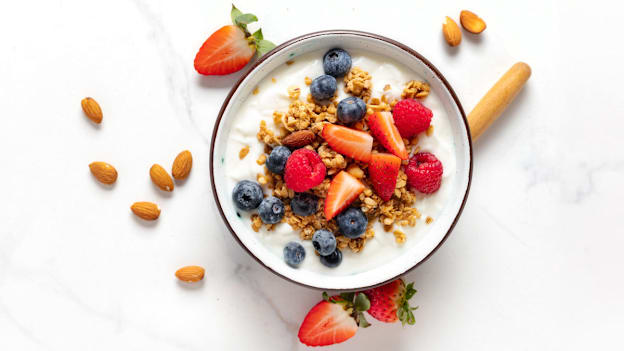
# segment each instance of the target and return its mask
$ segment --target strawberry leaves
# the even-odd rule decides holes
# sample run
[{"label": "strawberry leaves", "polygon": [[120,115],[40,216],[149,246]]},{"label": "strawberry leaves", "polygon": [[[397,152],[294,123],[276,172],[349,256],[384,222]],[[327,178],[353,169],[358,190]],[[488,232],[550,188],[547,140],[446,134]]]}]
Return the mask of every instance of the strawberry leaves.
[{"label": "strawberry leaves", "polygon": [[275,48],[275,44],[267,40],[261,40],[257,41],[257,51],[260,57],[261,56],[265,54]]},{"label": "strawberry leaves", "polygon": [[367,311],[370,307],[370,302],[367,296],[363,293],[359,293],[355,295],[354,303],[354,307],[357,312],[356,317],[356,321],[360,327],[365,328],[369,327],[370,323],[365,319],[363,312]]},{"label": "strawberry leaves", "polygon": [[411,325],[415,325],[415,318],[412,311],[416,310],[419,307],[410,307],[409,300],[413,297],[417,290],[413,288],[413,282],[405,286],[405,291],[404,296],[397,310],[397,317],[401,322],[403,326],[406,324]]},{"label": "strawberry leaves", "polygon": [[264,39],[263,38],[262,29],[258,29],[257,31],[252,34],[252,35],[255,39],[259,41]]},{"label": "strawberry leaves", "polygon": [[276,45],[270,41],[264,39],[261,29],[259,29],[252,34],[248,31],[247,25],[258,21],[258,18],[254,14],[248,13],[243,13],[232,3],[231,15],[230,13],[232,23],[243,30],[249,44],[255,48],[259,57],[272,50]]},{"label": "strawberry leaves", "polygon": [[367,311],[370,307],[370,302],[366,295],[362,293],[358,293],[355,297],[354,304],[355,309],[362,312]]},{"label": "strawberry leaves", "polygon": [[323,292],[323,300],[335,304],[341,304],[345,310],[350,311],[351,316],[354,318],[359,327],[364,328],[370,326],[363,313],[370,308],[370,302],[367,296],[362,293],[353,293],[355,292],[342,293],[338,296],[334,296],[330,297],[326,292]]},{"label": "strawberry leaves", "polygon": [[240,10],[236,8],[234,4],[232,4],[231,15],[231,19],[234,24],[236,22],[236,18],[242,15],[243,14]]},{"label": "strawberry leaves", "polygon": [[234,20],[234,24],[239,25],[246,25],[255,22],[259,21],[258,20],[256,16],[252,14],[244,14],[237,16]]}]

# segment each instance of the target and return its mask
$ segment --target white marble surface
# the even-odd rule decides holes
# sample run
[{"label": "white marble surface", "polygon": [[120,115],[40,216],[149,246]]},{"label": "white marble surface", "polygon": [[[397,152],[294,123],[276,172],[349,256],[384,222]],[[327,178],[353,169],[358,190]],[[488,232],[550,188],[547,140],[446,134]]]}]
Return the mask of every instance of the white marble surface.
[{"label": "white marble surface", "polygon": [[[238,74],[223,78],[206,78],[196,75],[192,63],[196,50],[211,32],[228,22],[229,1],[98,1],[53,0],[0,2],[0,153],[2,197],[0,204],[0,350],[299,350],[295,332],[307,309],[320,299],[320,293],[290,284],[263,269],[237,246],[216,214],[209,184],[208,145],[214,120],[222,101]],[[417,326],[409,328],[377,323],[335,350],[380,350],[392,342],[394,350],[561,350],[622,349],[624,324],[623,235],[624,155],[622,139],[624,103],[621,97],[624,51],[618,39],[622,6],[609,1],[467,1],[355,2],[259,2],[239,0],[238,7],[258,15],[266,37],[278,43],[310,31],[335,28],[361,29],[389,36],[416,48],[445,73],[468,111],[510,65],[521,59],[533,66],[533,78],[502,119],[475,145],[473,186],[464,214],[446,244],[428,261],[405,278],[416,281]],[[191,177],[170,196],[162,196],[149,182],[148,169],[153,162],[169,165],[177,153],[188,147],[196,157]],[[465,37],[458,51],[444,45],[440,29],[445,14],[455,16],[466,5],[487,20],[488,28],[480,38]],[[164,214],[154,226],[140,223],[129,213],[129,204],[142,199],[160,202]],[[86,165],[94,160],[106,160],[117,167],[121,176],[112,190],[94,182]],[[207,267],[205,282],[192,288],[177,283],[172,272],[189,263]],[[94,127],[83,116],[78,103],[83,96],[96,96],[106,114],[102,127]]]}]

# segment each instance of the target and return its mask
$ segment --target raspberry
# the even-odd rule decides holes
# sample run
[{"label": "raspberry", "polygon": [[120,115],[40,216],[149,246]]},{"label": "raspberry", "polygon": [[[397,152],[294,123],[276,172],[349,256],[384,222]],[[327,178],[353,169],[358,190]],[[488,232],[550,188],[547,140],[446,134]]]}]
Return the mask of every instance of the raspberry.
[{"label": "raspberry", "polygon": [[287,187],[297,192],[303,192],[318,185],[324,180],[326,173],[326,168],[319,156],[316,152],[302,148],[293,152],[286,162],[284,177]]},{"label": "raspberry", "polygon": [[411,157],[405,170],[409,186],[414,188],[421,193],[430,194],[438,190],[441,184],[443,169],[442,163],[433,154],[426,152],[420,152]]},{"label": "raspberry", "polygon": [[393,116],[394,122],[402,137],[406,138],[410,138],[420,133],[425,131],[429,128],[433,114],[431,110],[426,107],[419,102],[413,99],[405,99],[398,102],[393,109]]}]

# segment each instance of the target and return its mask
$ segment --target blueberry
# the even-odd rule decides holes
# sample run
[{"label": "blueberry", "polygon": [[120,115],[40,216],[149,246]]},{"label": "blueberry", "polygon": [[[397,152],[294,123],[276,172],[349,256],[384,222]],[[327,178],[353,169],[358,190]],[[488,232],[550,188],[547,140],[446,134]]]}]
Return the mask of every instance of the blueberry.
[{"label": "blueberry", "polygon": [[310,86],[310,91],[313,98],[317,101],[324,101],[329,99],[334,96],[337,88],[337,83],[335,78],[329,75],[323,75],[318,77],[313,80]]},{"label": "blueberry", "polygon": [[315,232],[312,238],[312,243],[316,251],[322,256],[326,256],[332,254],[336,249],[336,239],[333,233],[329,231],[324,229],[320,229]]},{"label": "blueberry", "polygon": [[305,251],[304,247],[300,244],[296,242],[290,242],[284,247],[283,251],[284,259],[287,264],[292,267],[297,267],[305,258]]},{"label": "blueberry", "polygon": [[365,102],[361,99],[357,97],[349,97],[344,99],[338,104],[337,109],[337,116],[340,121],[344,123],[351,123],[359,121],[365,116],[367,108]]},{"label": "blueberry", "polygon": [[269,170],[270,171],[276,174],[282,174],[286,163],[291,154],[291,152],[287,147],[283,146],[276,146],[271,152],[268,157],[266,161],[266,165]]},{"label": "blueberry", "polygon": [[368,222],[366,215],[358,208],[351,207],[341,213],[337,216],[337,220],[340,231],[348,238],[359,238],[366,229]]},{"label": "blueberry", "polygon": [[283,217],[285,212],[283,202],[279,198],[272,196],[263,199],[258,208],[258,213],[263,223],[268,224],[274,224],[280,222]]},{"label": "blueberry", "polygon": [[247,180],[243,180],[236,184],[233,191],[232,198],[236,207],[242,210],[249,211],[258,207],[263,199],[263,191],[261,187],[258,183],[251,181]]},{"label": "blueberry", "polygon": [[290,204],[293,212],[297,215],[303,216],[307,216],[313,214],[317,211],[318,207],[318,197],[310,193],[296,193]]},{"label": "blueberry", "polygon": [[342,254],[340,250],[341,249],[336,248],[335,251],[330,254],[326,256],[320,256],[320,262],[324,265],[331,268],[337,267],[341,263],[342,259]]},{"label": "blueberry", "polygon": [[349,71],[351,67],[352,63],[352,59],[348,52],[342,49],[335,48],[330,50],[324,55],[323,60],[323,64],[324,72],[329,75],[336,77],[340,77],[346,75]]}]

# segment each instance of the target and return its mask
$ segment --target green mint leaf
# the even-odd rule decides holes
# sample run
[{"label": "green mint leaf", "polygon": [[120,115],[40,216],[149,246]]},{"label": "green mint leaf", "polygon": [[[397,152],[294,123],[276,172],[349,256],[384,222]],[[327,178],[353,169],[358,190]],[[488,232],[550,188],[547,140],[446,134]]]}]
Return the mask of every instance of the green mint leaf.
[{"label": "green mint leaf", "polygon": [[263,36],[262,31],[263,30],[259,29],[257,31],[252,34],[252,35],[256,40],[257,41],[263,40]]},{"label": "green mint leaf", "polygon": [[257,22],[258,20],[256,16],[252,14],[243,14],[238,16],[234,19],[234,23],[237,25],[246,25],[250,23]]},{"label": "green mint leaf", "polygon": [[242,13],[242,12],[235,7],[233,3],[232,5],[231,14],[231,19],[233,24],[237,24],[236,23],[235,19],[243,14]]},{"label": "green mint leaf", "polygon": [[258,56],[261,56],[272,50],[276,45],[273,43],[267,40],[259,40],[257,43],[257,48]]},{"label": "green mint leaf", "polygon": [[361,312],[359,312],[358,315],[359,327],[364,328],[366,328],[370,326],[370,324],[366,319],[363,313]]},{"label": "green mint leaf", "polygon": [[367,296],[363,293],[358,293],[355,297],[354,306],[356,310],[360,312],[367,311],[370,307],[370,302]]}]

